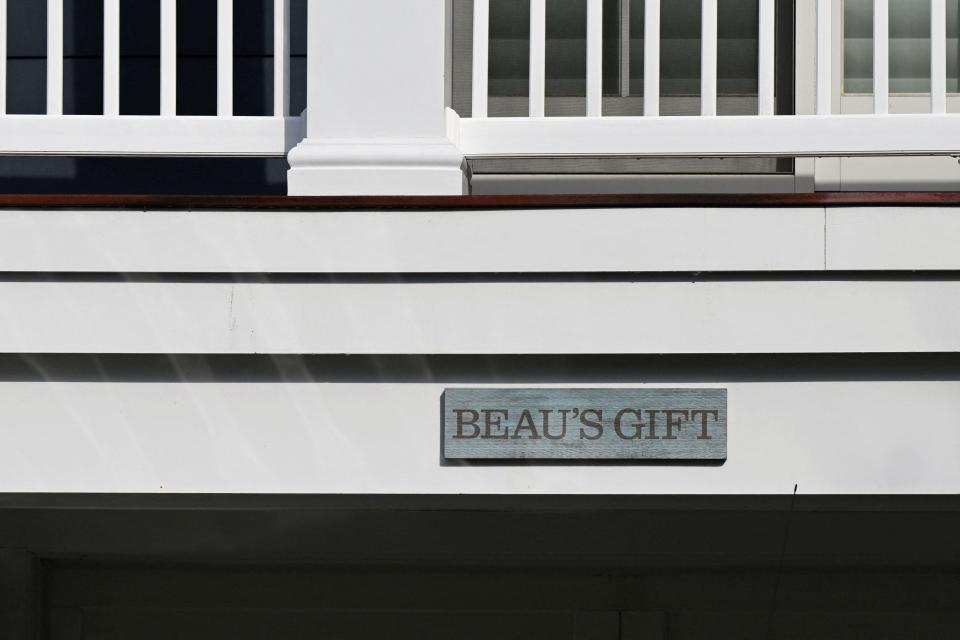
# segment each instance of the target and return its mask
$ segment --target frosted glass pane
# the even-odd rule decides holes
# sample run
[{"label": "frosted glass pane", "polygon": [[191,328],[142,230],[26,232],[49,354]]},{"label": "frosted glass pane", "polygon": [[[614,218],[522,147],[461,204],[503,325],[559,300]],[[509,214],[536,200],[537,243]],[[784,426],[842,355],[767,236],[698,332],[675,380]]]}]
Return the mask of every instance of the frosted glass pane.
[{"label": "frosted glass pane", "polygon": [[[930,0],[890,0],[890,93],[930,93]],[[844,93],[873,93],[873,0],[844,0]],[[958,92],[958,38],[960,31],[960,0],[947,0],[947,91]]]},{"label": "frosted glass pane", "polygon": [[[700,96],[700,60],[701,0],[666,0],[662,3],[661,64],[661,93],[665,96]],[[586,40],[586,0],[553,0],[547,4],[547,95],[553,97],[585,96]],[[718,87],[721,96],[757,96],[758,11],[756,3],[739,0],[719,0]],[[528,91],[529,39],[529,2],[517,0],[492,0],[490,12],[491,45],[490,50],[490,91],[492,96],[524,97]],[[620,6],[619,0],[604,0],[604,93],[609,96],[619,94]],[[644,59],[644,0],[631,0],[629,19],[629,59],[630,96],[642,96]]]}]

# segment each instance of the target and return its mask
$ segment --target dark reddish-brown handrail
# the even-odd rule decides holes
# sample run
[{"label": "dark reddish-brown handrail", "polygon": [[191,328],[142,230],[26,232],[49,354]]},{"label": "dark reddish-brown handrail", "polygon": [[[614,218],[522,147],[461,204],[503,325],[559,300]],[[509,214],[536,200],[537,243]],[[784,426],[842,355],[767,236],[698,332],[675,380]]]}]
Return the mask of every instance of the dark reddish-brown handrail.
[{"label": "dark reddish-brown handrail", "polygon": [[534,195],[434,196],[333,196],[311,197],[256,196],[84,195],[51,195],[29,194],[0,195],[0,208],[42,208],[171,209],[288,210],[345,210],[426,209],[439,210],[537,208],[670,207],[796,207],[821,206],[960,206],[960,192],[819,192],[815,193],[744,194]]}]

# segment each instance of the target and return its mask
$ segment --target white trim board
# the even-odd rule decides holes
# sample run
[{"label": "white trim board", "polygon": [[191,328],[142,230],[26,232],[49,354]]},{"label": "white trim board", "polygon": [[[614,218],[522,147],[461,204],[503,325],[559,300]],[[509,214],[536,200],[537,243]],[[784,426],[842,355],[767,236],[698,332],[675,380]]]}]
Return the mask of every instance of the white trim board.
[{"label": "white trim board", "polygon": [[626,208],[465,211],[166,211],[0,210],[0,273],[202,273],[379,274],[736,272],[767,272],[960,270],[960,209],[947,207],[812,207],[804,208]]},{"label": "white trim board", "polygon": [[[96,493],[521,494],[791,494],[797,484],[801,494],[954,494],[960,492],[960,431],[955,426],[960,407],[960,383],[953,381],[891,382],[854,381],[699,384],[729,389],[729,457],[722,466],[558,466],[441,466],[439,422],[442,383],[348,384],[274,382],[243,383],[137,382],[0,382],[0,492]],[[582,385],[591,387],[588,371]]]},{"label": "white trim board", "polygon": [[535,272],[747,271],[799,271],[823,269],[823,208],[692,209],[591,209],[569,210],[280,212],[274,211],[0,211],[0,272],[243,273],[456,273]]},{"label": "white trim board", "polygon": [[890,114],[886,115],[798,116],[624,117],[592,117],[449,119],[450,136],[467,157],[496,157],[589,156],[618,155],[659,157],[812,156],[905,155],[957,154],[960,135],[960,115]]},{"label": "white trim board", "polygon": [[261,354],[623,354],[960,352],[960,280],[826,281],[767,279],[694,282],[687,280],[616,282],[497,281],[489,282],[365,282],[341,284],[298,282],[72,282],[14,281],[0,284],[0,353]]},{"label": "white trim board", "polygon": [[86,116],[7,115],[0,118],[0,154],[15,155],[219,156],[283,156],[303,138],[301,118],[185,116],[118,116],[114,117]]}]

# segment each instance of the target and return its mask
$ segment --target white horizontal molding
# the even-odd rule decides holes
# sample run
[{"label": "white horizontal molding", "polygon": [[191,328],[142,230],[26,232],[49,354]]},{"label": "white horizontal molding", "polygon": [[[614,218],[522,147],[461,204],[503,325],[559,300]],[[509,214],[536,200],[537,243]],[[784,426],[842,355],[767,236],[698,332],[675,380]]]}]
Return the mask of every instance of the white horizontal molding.
[{"label": "white horizontal molding", "polygon": [[960,349],[960,281],[781,281],[527,282],[510,280],[499,282],[328,283],[172,282],[0,282],[0,353],[311,354],[628,354],[906,352],[952,352]]},{"label": "white horizontal molding", "polygon": [[241,273],[481,273],[528,272],[757,271],[817,270],[823,268],[823,208],[792,209],[591,209],[569,210],[280,212],[276,211],[0,211],[0,272]]},{"label": "white horizontal molding", "polygon": [[674,157],[737,156],[833,156],[924,154],[950,154],[960,151],[960,115],[915,115],[759,116],[592,117],[450,119],[451,135],[466,156],[486,157],[634,155]]},{"label": "white horizontal molding", "polygon": [[170,117],[152,116],[121,116],[113,117],[91,116],[10,115],[0,118],[0,155],[61,155],[232,156],[282,156],[302,138],[301,118],[185,116]]},{"label": "white horizontal molding", "polygon": [[[960,383],[954,381],[722,383],[698,384],[728,388],[728,460],[721,466],[579,466],[575,472],[563,466],[441,466],[439,422],[442,383],[349,384],[345,383],[221,382],[0,382],[0,492],[99,493],[518,494],[791,494],[796,483],[801,494],[954,494],[960,492],[960,430],[955,427],[960,410]],[[922,437],[909,437],[910,429],[922,429]]]},{"label": "white horizontal molding", "polygon": [[288,158],[291,169],[288,175],[288,194],[294,196],[327,195],[409,195],[416,196],[445,195],[460,195],[468,193],[468,184],[463,170],[464,156],[446,137],[439,136],[434,138],[396,139],[386,138],[332,139],[307,139],[290,151]]},{"label": "white horizontal molding", "polygon": [[859,208],[833,208],[827,210],[827,268],[839,270],[960,270],[960,210],[953,208],[928,207],[912,209],[863,207]]}]

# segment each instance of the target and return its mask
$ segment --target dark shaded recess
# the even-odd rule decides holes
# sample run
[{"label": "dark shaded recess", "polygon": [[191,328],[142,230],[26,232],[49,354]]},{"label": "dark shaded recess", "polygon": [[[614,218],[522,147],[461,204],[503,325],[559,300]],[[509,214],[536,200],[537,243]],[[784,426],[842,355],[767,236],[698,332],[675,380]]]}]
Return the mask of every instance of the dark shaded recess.
[{"label": "dark shaded recess", "polygon": [[[61,208],[160,209],[316,210],[438,210],[461,209],[465,210],[594,208],[651,207],[667,208],[676,207],[821,207],[826,206],[867,207],[960,206],[960,193],[931,191],[881,192],[754,193],[742,194],[568,194],[546,195],[422,196],[306,196],[280,197],[268,195],[245,195],[169,194],[149,192],[121,195],[78,194],[64,189],[57,195],[27,190],[9,191],[0,197],[0,207],[33,208]],[[16,166],[27,161],[23,158],[14,158],[9,161]],[[53,163],[42,165],[48,169]]]},{"label": "dark shaded recess", "polygon": [[960,501],[954,496],[687,496],[229,495],[32,495],[0,495],[0,545],[18,551],[0,552],[8,567],[22,569],[6,581],[45,638],[71,640],[101,630],[109,637],[255,640],[315,638],[320,633],[345,640],[376,638],[488,640],[590,639],[749,640],[955,638],[960,632],[960,578],[956,540],[960,529]]},{"label": "dark shaded recess", "polygon": [[14,598],[0,606],[34,620],[41,633],[10,636],[74,640],[102,630],[109,637],[255,640],[333,637],[349,640],[390,637],[402,639],[527,640],[581,639],[748,640],[955,638],[960,630],[960,562],[956,542],[960,529],[960,500],[955,496],[782,496],[224,495],[31,495],[0,495],[0,561],[12,572],[0,575]]},{"label": "dark shaded recess", "polygon": [[104,82],[103,63],[104,9],[102,0],[64,0],[64,70],[63,77],[64,115],[99,115],[103,113],[103,96]]},{"label": "dark shaded recess", "polygon": [[121,84],[120,94],[121,100],[121,113],[128,115],[158,115],[160,111],[160,0],[121,0],[121,62],[120,66]]},{"label": "dark shaded recess", "polygon": [[46,23],[47,3],[34,0],[8,0],[7,13],[8,22],[7,63],[7,104],[8,114],[38,114],[46,112],[46,77],[47,73],[46,54],[47,41],[46,32]]},{"label": "dark shaded recess", "polygon": [[809,354],[787,355],[566,355],[544,356],[514,355],[451,355],[447,356],[393,355],[329,355],[307,356],[279,355],[40,355],[20,354],[0,355],[0,381],[168,382],[297,383],[333,382],[368,383],[509,384],[618,383],[717,383],[839,381],[960,381],[960,353],[942,354]]},{"label": "dark shaded recess", "polygon": [[114,157],[82,158],[0,157],[0,194],[40,193],[45,194],[71,194],[79,191],[89,194],[125,194],[204,195],[214,193],[238,195],[281,196],[286,193],[286,172],[289,166],[284,158],[120,158]]},{"label": "dark shaded recess", "polygon": [[217,115],[217,64],[216,60],[217,42],[216,0],[192,0],[188,2],[178,2],[177,13],[177,49],[178,53],[177,74],[177,115]]}]

